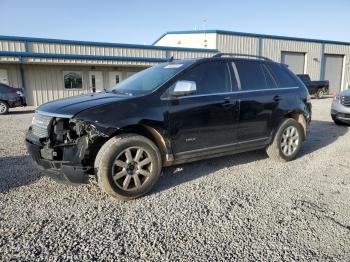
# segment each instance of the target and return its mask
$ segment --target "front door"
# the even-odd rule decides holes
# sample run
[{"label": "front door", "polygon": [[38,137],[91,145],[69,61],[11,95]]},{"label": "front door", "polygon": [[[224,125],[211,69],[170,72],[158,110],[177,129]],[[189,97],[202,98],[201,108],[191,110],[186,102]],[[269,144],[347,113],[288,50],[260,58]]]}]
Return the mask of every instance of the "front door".
[{"label": "front door", "polygon": [[169,100],[169,109],[167,118],[168,122],[168,128],[170,133],[173,151],[175,155],[186,154],[194,154],[198,153],[203,154],[210,153],[212,149],[219,150],[224,147],[230,146],[234,146],[236,140],[239,103],[235,101],[232,92],[230,71],[226,62],[222,61],[218,61],[199,64],[177,80],[186,80],[196,82],[196,93],[192,95],[180,97],[174,100]]},{"label": "front door", "polygon": [[103,76],[101,71],[89,71],[89,86],[91,90],[95,90],[96,92],[100,92],[104,90],[103,85]]},{"label": "front door", "polygon": [[117,84],[122,81],[122,73],[117,71],[112,71],[114,72],[109,72],[109,86],[112,87],[116,85]]}]

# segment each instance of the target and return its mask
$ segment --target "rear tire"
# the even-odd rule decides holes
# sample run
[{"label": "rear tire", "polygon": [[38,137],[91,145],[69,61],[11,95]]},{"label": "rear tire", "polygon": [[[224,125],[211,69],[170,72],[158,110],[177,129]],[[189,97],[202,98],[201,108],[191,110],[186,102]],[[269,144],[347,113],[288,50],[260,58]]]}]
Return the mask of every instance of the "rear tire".
[{"label": "rear tire", "polygon": [[304,136],[303,130],[300,124],[296,120],[289,118],[283,121],[280,125],[274,137],[272,142],[266,149],[268,156],[273,159],[282,162],[286,162],[295,159],[300,150],[301,146]]},{"label": "rear tire", "polygon": [[101,148],[96,157],[95,164],[95,169],[97,173],[98,184],[103,191],[112,197],[124,200],[129,200],[137,198],[144,195],[150,191],[159,178],[162,167],[161,156],[157,147],[152,141],[145,137],[134,134],[125,134],[111,138]]},{"label": "rear tire", "polygon": [[9,109],[9,104],[8,106],[7,102],[0,100],[0,115],[4,115],[8,113]]}]

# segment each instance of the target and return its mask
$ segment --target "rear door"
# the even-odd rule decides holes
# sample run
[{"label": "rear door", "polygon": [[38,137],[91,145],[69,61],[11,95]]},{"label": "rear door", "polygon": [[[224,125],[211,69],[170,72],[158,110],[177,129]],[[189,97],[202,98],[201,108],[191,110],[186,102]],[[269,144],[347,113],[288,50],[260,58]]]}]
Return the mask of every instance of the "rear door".
[{"label": "rear door", "polygon": [[197,152],[205,154],[210,153],[214,146],[219,148],[231,145],[233,146],[236,141],[238,117],[238,101],[234,100],[232,93],[231,81],[232,77],[230,73],[229,67],[226,61],[211,61],[197,65],[177,80],[182,80],[195,81],[197,89],[196,93],[192,95],[180,97],[174,100],[169,100],[169,108],[167,120],[169,130],[171,137],[172,147],[175,154],[184,153],[190,154]]},{"label": "rear door", "polygon": [[240,81],[240,91],[236,93],[240,101],[240,106],[239,125],[237,139],[239,145],[244,147],[247,144],[252,144],[258,146],[260,143],[263,144],[268,140],[274,124],[273,115],[278,106],[279,100],[277,87],[270,74],[260,60],[235,60],[232,65],[238,73]]}]

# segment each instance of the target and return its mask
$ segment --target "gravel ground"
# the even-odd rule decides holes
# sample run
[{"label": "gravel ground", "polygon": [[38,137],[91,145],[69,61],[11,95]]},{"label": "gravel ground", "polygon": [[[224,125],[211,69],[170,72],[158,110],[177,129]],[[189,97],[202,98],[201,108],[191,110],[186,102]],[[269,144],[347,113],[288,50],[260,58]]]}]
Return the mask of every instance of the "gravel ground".
[{"label": "gravel ground", "polygon": [[20,109],[0,119],[0,260],[51,261],[111,260],[126,261],[134,260],[155,261],[205,260],[286,261],[350,261],[350,136],[349,127],[337,126],[332,123],[329,115],[331,99],[313,100],[313,121],[310,134],[297,160],[285,164],[273,162],[261,151],[252,152],[194,163],[166,169],[155,189],[143,198],[128,202],[114,200],[101,193],[96,185],[69,186],[56,183],[39,172],[28,155],[23,142],[25,133],[31,121],[32,112]]}]

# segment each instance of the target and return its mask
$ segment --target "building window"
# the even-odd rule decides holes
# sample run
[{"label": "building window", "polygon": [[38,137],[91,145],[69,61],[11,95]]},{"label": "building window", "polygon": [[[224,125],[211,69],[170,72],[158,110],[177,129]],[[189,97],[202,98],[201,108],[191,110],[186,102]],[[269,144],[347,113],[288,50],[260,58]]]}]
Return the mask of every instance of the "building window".
[{"label": "building window", "polygon": [[82,72],[72,71],[65,71],[64,73],[63,71],[64,79],[64,87],[67,89],[81,89],[82,87]]}]

